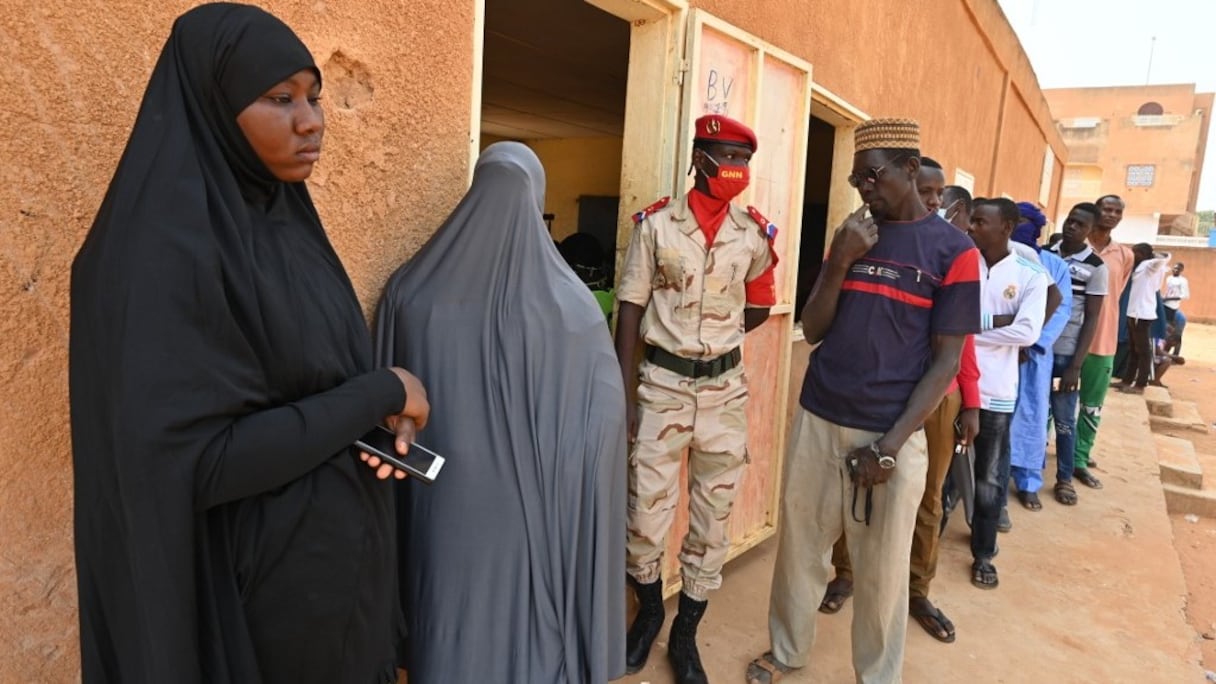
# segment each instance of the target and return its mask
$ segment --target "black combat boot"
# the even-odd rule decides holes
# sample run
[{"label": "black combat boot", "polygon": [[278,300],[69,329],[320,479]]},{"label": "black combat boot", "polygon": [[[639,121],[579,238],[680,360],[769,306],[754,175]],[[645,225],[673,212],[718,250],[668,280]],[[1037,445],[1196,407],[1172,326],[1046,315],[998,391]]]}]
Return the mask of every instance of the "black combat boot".
[{"label": "black combat boot", "polygon": [[649,584],[641,584],[629,576],[629,582],[634,588],[639,604],[639,610],[627,634],[627,663],[626,674],[633,674],[641,670],[647,661],[651,647],[665,620],[665,610],[663,602],[661,578]]},{"label": "black combat boot", "polygon": [[675,675],[675,683],[680,684],[708,684],[708,680],[701,663],[696,642],[696,633],[698,625],[707,607],[707,601],[697,601],[681,592],[679,603],[679,611],[673,623],[668,648],[668,656]]}]

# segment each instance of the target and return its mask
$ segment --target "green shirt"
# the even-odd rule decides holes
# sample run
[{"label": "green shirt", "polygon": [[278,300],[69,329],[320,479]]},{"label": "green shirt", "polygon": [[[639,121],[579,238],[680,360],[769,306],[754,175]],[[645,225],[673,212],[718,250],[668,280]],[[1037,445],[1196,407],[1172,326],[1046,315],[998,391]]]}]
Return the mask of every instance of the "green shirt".
[{"label": "green shirt", "polygon": [[612,314],[615,300],[615,290],[592,290],[592,293],[600,307],[606,319],[609,320]]}]

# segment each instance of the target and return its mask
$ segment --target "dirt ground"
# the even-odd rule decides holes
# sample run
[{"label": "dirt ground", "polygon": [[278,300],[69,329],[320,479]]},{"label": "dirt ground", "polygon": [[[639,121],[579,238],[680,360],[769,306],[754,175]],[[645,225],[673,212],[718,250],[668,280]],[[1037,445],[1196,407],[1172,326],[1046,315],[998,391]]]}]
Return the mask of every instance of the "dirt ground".
[{"label": "dirt ground", "polygon": [[[1198,633],[1216,637],[1216,520],[1201,517],[1196,523],[1188,522],[1183,515],[1171,515],[1175,545],[1181,562],[1188,593],[1187,616],[1190,623]],[[1196,402],[1201,415],[1209,422],[1216,420],[1216,326],[1191,324],[1185,330],[1182,351],[1187,363],[1170,369],[1163,377],[1163,383],[1168,386],[1173,400]],[[1216,479],[1216,428],[1207,434],[1191,433],[1175,435],[1191,440],[1204,465],[1205,484]],[[1204,664],[1207,670],[1216,670],[1216,639],[1201,641]]]}]

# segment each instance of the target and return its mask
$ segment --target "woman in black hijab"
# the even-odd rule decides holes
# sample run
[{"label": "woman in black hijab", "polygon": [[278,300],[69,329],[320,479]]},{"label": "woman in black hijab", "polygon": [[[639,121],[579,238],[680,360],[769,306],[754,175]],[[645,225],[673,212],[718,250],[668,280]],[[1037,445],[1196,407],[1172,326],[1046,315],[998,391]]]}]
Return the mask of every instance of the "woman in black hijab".
[{"label": "woman in black hijab", "polygon": [[387,416],[405,444],[430,413],[421,383],[401,369],[372,370],[370,336],[348,277],[330,245],[303,182],[319,155],[324,123],[319,105],[320,75],[308,50],[285,24],[256,7],[213,3],[180,16],[152,74],[136,123],[98,215],[73,265],[70,358],[71,413],[75,483],[75,530],[84,682],[394,682],[393,644],[401,624],[396,594],[394,517],[388,467],[356,458],[350,444]]},{"label": "woman in black hijab", "polygon": [[377,319],[377,361],[417,367],[430,392],[436,415],[425,433],[426,443],[447,457],[443,476],[429,487],[410,480],[398,486],[403,586],[409,637],[405,655],[410,684],[601,684],[624,674],[626,449],[624,389],[610,335],[595,299],[558,254],[542,220],[546,176],[537,156],[521,143],[503,142],[488,146],[476,164],[472,185],[456,209],[423,248],[388,281]]}]

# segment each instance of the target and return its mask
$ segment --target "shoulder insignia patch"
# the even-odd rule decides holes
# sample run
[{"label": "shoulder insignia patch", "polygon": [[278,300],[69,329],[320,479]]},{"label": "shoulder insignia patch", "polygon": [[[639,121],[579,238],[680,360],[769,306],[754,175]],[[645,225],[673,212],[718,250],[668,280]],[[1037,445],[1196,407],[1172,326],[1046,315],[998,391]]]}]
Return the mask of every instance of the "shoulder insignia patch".
[{"label": "shoulder insignia patch", "polygon": [[670,201],[670,196],[662,198],[651,205],[633,215],[633,220],[635,224],[639,224],[649,216],[666,207]]},{"label": "shoulder insignia patch", "polygon": [[761,228],[762,233],[770,242],[775,240],[778,232],[777,226],[771,222],[761,214],[757,208],[749,205],[747,211],[749,215]]}]

